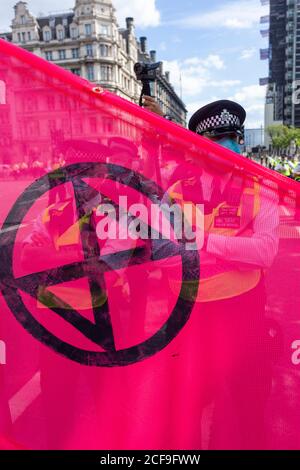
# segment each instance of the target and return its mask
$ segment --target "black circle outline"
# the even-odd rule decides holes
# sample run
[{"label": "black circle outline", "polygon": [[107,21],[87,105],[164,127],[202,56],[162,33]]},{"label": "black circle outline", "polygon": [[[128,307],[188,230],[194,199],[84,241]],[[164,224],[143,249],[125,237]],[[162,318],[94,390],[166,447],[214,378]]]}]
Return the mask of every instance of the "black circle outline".
[{"label": "black circle outline", "polygon": [[83,365],[104,367],[125,366],[141,361],[156,354],[167,346],[178,334],[188,321],[196,300],[199,286],[200,262],[198,250],[190,251],[185,249],[186,243],[181,241],[182,248],[180,252],[182,263],[182,283],[180,293],[175,306],[164,325],[151,337],[142,343],[122,350],[101,352],[84,350],[71,345],[56,337],[36,320],[24,304],[17,287],[14,287],[13,260],[14,246],[19,226],[28,211],[37,199],[50,190],[49,177],[56,181],[52,187],[72,181],[74,177],[85,178],[103,178],[122,183],[140,192],[156,204],[161,204],[164,192],[156,183],[140,174],[122,166],[100,162],[85,162],[72,164],[59,169],[60,180],[55,179],[56,172],[48,173],[34,182],[18,197],[10,211],[2,227],[2,231],[14,225],[16,229],[6,232],[0,236],[0,247],[6,247],[0,251],[0,272],[2,280],[0,288],[8,306],[19,323],[35,338],[59,354]]}]

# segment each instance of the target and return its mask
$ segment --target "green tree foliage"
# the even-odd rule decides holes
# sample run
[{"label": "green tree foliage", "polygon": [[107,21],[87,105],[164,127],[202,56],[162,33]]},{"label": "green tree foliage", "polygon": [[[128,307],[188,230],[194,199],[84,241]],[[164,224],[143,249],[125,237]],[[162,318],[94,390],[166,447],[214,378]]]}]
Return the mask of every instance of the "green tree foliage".
[{"label": "green tree foliage", "polygon": [[293,131],[294,131],[294,135],[293,140],[294,140],[296,147],[297,152],[300,147],[300,129],[298,128],[294,128]]},{"label": "green tree foliage", "polygon": [[[298,148],[298,144],[300,144],[300,130],[283,125],[270,125],[267,130],[272,142],[273,147],[276,151],[276,152],[280,154],[287,150],[290,146],[293,140],[295,141]],[[298,143],[297,142],[298,138],[299,139]]]}]

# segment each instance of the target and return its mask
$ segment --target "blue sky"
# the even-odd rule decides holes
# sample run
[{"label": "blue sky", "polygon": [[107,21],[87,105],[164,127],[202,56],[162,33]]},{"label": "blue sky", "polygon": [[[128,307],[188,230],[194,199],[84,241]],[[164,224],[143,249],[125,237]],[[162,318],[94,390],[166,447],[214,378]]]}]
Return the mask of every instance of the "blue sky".
[{"label": "blue sky", "polygon": [[[157,59],[165,61],[164,70],[171,71],[171,81],[175,87],[176,91],[180,92],[180,74],[182,78],[182,96],[190,114],[211,100],[226,98],[235,99],[245,106],[248,114],[247,128],[259,127],[263,122],[265,87],[259,87],[259,77],[267,76],[268,70],[267,61],[259,61],[259,48],[267,47],[267,39],[261,38],[259,20],[260,16],[268,13],[268,7],[262,7],[259,0],[113,0],[117,13],[120,26],[124,26],[124,17],[129,16],[135,17],[137,36],[147,35],[149,49],[157,49]],[[28,0],[29,9],[35,14],[61,10],[62,0]],[[13,14],[13,6],[17,0],[7,0],[0,3],[0,30],[8,30]],[[62,8],[66,9],[74,7],[75,0],[64,0]]]}]

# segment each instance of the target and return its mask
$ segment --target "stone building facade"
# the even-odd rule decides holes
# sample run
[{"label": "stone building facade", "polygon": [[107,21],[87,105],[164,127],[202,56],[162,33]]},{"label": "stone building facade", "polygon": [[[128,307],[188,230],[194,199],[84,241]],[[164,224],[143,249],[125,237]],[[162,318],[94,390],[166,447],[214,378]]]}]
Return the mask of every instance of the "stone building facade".
[{"label": "stone building facade", "polygon": [[[36,17],[31,14],[26,2],[20,1],[14,7],[14,16],[11,27],[11,32],[1,34],[0,37],[10,41],[96,84],[101,86],[118,95],[133,102],[138,103],[141,87],[140,83],[136,79],[134,71],[134,64],[139,61],[150,62],[156,62],[156,51],[147,51],[147,38],[143,37],[138,40],[135,35],[134,18],[126,18],[126,28],[119,28],[115,14],[116,12],[111,0],[76,0],[74,9],[64,13],[55,13],[44,16]],[[186,107],[171,85],[168,71],[163,73],[163,64],[161,64],[158,78],[155,87],[155,94],[165,113],[170,115],[172,119],[182,125],[186,125]]]}]

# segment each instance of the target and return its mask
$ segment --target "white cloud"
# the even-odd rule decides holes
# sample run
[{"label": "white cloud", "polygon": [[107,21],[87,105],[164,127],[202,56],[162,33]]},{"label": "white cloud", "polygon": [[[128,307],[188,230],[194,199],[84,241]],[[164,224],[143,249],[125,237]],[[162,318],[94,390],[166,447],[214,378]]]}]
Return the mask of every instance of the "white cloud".
[{"label": "white cloud", "polygon": [[[198,68],[202,75],[197,75],[196,69],[184,68],[184,62],[180,64],[176,61],[167,63],[172,74],[171,77],[172,83],[174,83],[178,92],[180,83],[175,74],[179,74],[180,66],[182,67],[182,83],[183,99],[186,104],[188,111],[188,120],[195,111],[208,103],[221,99],[229,99],[238,102],[246,109],[247,113],[246,128],[259,128],[264,121],[264,106],[266,89],[257,85],[241,86],[241,82],[237,80],[223,79],[219,79],[213,76],[212,69],[206,69],[203,66],[205,59],[199,60],[202,64],[202,69]],[[187,59],[188,63],[191,60]]]},{"label": "white cloud", "polygon": [[167,45],[165,41],[162,41],[159,45],[159,50],[162,51],[166,51],[167,49]]},{"label": "white cloud", "polygon": [[241,54],[240,57],[241,60],[247,60],[253,57],[257,50],[255,49],[257,48],[252,48],[248,49],[244,49]]},{"label": "white cloud", "polygon": [[182,43],[182,39],[181,38],[177,36],[174,36],[171,38],[171,42],[175,44],[179,44]]},{"label": "white cloud", "polygon": [[224,91],[228,90],[234,86],[240,85],[240,80],[230,80],[217,77],[220,71],[226,68],[223,60],[217,55],[210,55],[205,58],[193,57],[187,58],[181,61],[176,60],[172,61],[164,61],[164,71],[170,71],[171,77],[171,81],[177,92],[180,92],[182,87],[183,98],[187,99],[198,96],[207,88],[215,88]]},{"label": "white cloud", "polygon": [[229,98],[238,102],[245,107],[247,113],[246,128],[255,128],[260,127],[264,119],[264,106],[265,100],[266,88],[258,85],[251,85],[242,87],[236,91],[234,95]]},{"label": "white cloud", "polygon": [[267,7],[261,7],[261,4],[259,0],[243,0],[239,1],[235,0],[236,1],[227,2],[214,10],[207,12],[200,11],[192,16],[187,16],[171,23],[188,28],[202,28],[209,29],[213,28],[244,29],[252,29],[259,21],[260,16],[268,14],[268,10]]},{"label": "white cloud", "polygon": [[124,18],[129,17],[134,17],[136,25],[143,27],[147,27],[151,26],[154,27],[160,25],[160,13],[156,5],[156,0],[114,0],[113,3],[117,11],[116,12],[118,20],[121,26],[123,26]]},{"label": "white cloud", "polygon": [[188,119],[190,118],[192,114],[196,112],[197,110],[211,102],[218,100],[218,97],[216,96],[210,96],[210,98],[205,100],[206,99],[192,101],[188,103],[187,107],[188,109]]},{"label": "white cloud", "polygon": [[264,87],[257,85],[252,85],[248,86],[245,86],[241,88],[236,92],[232,98],[240,102],[248,105],[249,106],[251,106],[259,100],[262,100],[265,96],[266,91],[265,87]]},{"label": "white cloud", "polygon": [[223,79],[221,80],[211,80],[208,84],[208,86],[218,88],[222,90],[228,89],[229,88],[234,87],[241,84],[241,81],[239,80],[229,80]]},{"label": "white cloud", "polygon": [[215,54],[211,54],[203,61],[203,65],[206,67],[211,68],[209,67],[214,68],[218,70],[226,68],[225,67],[224,62],[220,57],[220,56]]}]

